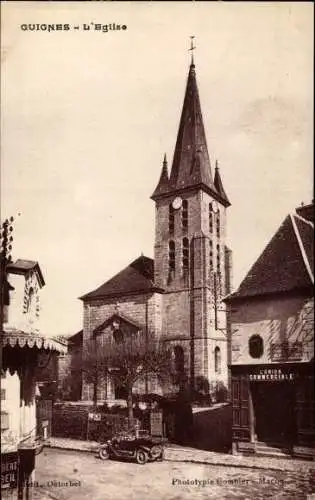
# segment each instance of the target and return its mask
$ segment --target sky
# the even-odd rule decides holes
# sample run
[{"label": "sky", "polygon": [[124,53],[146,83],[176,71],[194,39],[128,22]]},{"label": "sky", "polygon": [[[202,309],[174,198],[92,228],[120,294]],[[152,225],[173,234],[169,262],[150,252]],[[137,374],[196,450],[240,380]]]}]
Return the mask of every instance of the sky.
[{"label": "sky", "polygon": [[[39,261],[46,283],[42,291],[40,327],[43,334],[54,335],[75,333],[82,328],[83,306],[78,297],[94,289],[118,272],[141,254],[153,257],[155,208],[151,196],[159,178],[164,152],[171,166],[190,61],[189,46],[191,34],[195,36],[195,61],[200,98],[212,167],[218,159],[225,189],[232,204],[228,211],[227,243],[233,251],[233,286],[237,287],[287,214],[302,203],[309,204],[313,196],[313,2],[38,2],[2,2],[1,37],[1,217],[15,216],[13,259],[22,258]],[[22,30],[21,25],[70,24],[70,31]],[[106,25],[115,23],[128,26],[125,30],[96,31],[91,23]],[[83,30],[83,24],[91,26],[91,30]]]}]

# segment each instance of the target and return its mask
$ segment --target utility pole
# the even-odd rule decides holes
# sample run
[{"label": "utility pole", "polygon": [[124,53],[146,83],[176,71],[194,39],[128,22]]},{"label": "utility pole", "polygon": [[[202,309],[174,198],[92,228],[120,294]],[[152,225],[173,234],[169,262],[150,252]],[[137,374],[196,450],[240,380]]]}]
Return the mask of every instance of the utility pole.
[{"label": "utility pole", "polygon": [[13,238],[12,234],[13,230],[13,222],[15,218],[11,217],[5,220],[1,225],[0,232],[0,324],[1,346],[1,369],[2,367],[2,354],[4,331],[4,316],[5,306],[9,306],[9,285],[7,281],[7,266],[12,260],[11,254]]}]

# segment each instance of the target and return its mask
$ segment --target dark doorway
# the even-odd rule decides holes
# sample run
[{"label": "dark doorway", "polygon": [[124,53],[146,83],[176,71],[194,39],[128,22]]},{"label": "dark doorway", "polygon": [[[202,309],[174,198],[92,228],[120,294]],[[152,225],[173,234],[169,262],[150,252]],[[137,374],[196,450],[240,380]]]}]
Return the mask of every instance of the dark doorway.
[{"label": "dark doorway", "polygon": [[251,392],[253,404],[255,428],[255,432],[258,441],[276,445],[293,444],[296,436],[294,407],[295,409],[294,398],[294,388],[293,384],[285,381],[281,382],[253,382],[251,385]]}]

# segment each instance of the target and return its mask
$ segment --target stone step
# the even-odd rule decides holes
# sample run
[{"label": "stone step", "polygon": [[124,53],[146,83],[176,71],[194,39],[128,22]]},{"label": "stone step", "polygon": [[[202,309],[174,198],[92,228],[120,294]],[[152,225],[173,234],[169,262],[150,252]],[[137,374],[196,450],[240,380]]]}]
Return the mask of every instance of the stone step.
[{"label": "stone step", "polygon": [[287,453],[279,451],[269,450],[257,450],[256,448],[256,452],[255,455],[261,457],[272,457],[277,458],[275,457],[282,458],[288,458],[290,455]]},{"label": "stone step", "polygon": [[256,444],[255,448],[256,452],[265,452],[280,453],[284,455],[286,455],[290,454],[290,453],[289,449],[276,446],[267,446]]}]

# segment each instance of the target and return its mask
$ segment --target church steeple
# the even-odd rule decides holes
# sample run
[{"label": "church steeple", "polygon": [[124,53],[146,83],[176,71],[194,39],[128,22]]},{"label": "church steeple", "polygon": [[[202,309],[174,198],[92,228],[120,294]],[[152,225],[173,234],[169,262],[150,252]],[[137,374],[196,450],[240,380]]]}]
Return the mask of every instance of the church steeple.
[{"label": "church steeple", "polygon": [[215,194],[216,190],[213,181],[203,121],[197,84],[194,60],[192,59],[189,70],[184,100],[171,171],[170,182],[173,189],[180,189],[196,185],[202,185]]},{"label": "church steeple", "polygon": [[156,188],[155,188],[154,192],[151,197],[153,199],[157,196],[164,195],[162,194],[167,194],[170,190],[170,185],[168,173],[167,162],[166,154],[165,152],[163,162],[162,169],[159,181]]},{"label": "church steeple", "polygon": [[218,160],[216,160],[215,169],[214,184],[217,191],[222,201],[225,206],[229,206],[230,202],[224,189],[220,173],[218,164]]},{"label": "church steeple", "polygon": [[196,188],[201,189],[206,192],[225,207],[229,207],[230,203],[224,189],[218,168],[216,170],[215,177],[212,176],[211,167],[206,138],[198,90],[196,78],[196,73],[193,52],[195,49],[193,42],[194,37],[191,37],[192,40],[190,49],[191,53],[191,59],[187,81],[183,105],[170,176],[168,174],[166,159],[164,159],[162,171],[158,184],[150,199],[156,200],[172,195],[176,196],[190,188]]}]

